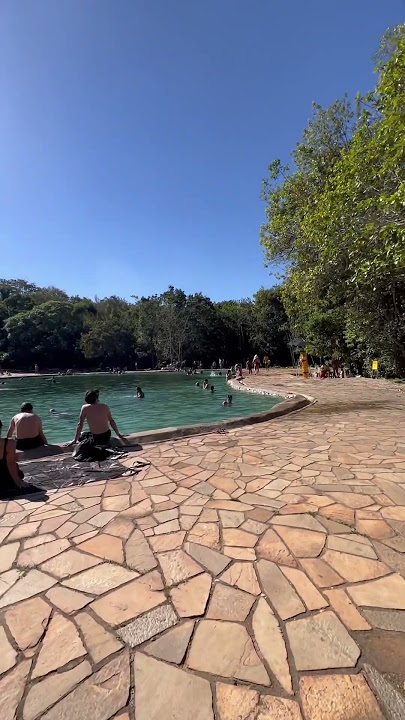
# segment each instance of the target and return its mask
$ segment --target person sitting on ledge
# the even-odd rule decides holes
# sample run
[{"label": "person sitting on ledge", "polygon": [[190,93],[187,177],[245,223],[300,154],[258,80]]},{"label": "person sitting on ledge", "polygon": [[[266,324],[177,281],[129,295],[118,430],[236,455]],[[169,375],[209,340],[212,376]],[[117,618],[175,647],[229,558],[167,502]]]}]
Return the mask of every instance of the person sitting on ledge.
[{"label": "person sitting on ledge", "polygon": [[26,402],[21,405],[21,412],[14,416],[10,423],[7,434],[9,440],[15,433],[16,437],[16,450],[27,450],[43,446],[48,444],[42,428],[42,422],[38,415],[34,414],[32,404]]},{"label": "person sitting on ledge", "polygon": [[77,443],[82,432],[84,422],[87,421],[89,427],[89,431],[92,433],[95,445],[108,446],[111,436],[110,425],[120,440],[124,437],[119,431],[115,422],[111,414],[110,408],[105,404],[99,402],[99,390],[90,390],[85,393],[85,404],[82,406],[74,440],[70,444]]},{"label": "person sitting on ledge", "polygon": [[144,393],[139,385],[136,389],[136,397],[139,399],[143,399],[145,397]]},{"label": "person sitting on ledge", "polygon": [[228,395],[226,399],[227,400],[224,400],[222,404],[223,404],[224,407],[230,407],[232,404],[232,395]]},{"label": "person sitting on ledge", "polygon": [[[42,492],[41,489],[24,482],[24,474],[20,469],[16,461],[16,444],[14,440],[7,437],[3,440],[0,436],[0,499],[5,499],[19,495],[23,496],[34,493]],[[2,423],[0,419],[0,435],[1,437]]]}]

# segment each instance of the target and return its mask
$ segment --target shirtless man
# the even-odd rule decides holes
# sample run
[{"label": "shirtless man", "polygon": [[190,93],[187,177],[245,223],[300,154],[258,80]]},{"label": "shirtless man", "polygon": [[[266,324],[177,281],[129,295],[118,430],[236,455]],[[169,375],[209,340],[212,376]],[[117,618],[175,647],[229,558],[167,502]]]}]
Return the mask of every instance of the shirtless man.
[{"label": "shirtless man", "polygon": [[33,411],[33,407],[31,403],[23,403],[21,407],[21,412],[14,416],[10,423],[7,434],[7,438],[12,438],[14,433],[16,436],[16,450],[26,450],[42,446],[48,444],[43,431],[41,419]]},{"label": "shirtless man", "polygon": [[85,398],[86,404],[82,406],[74,440],[73,443],[78,442],[85,421],[87,421],[90,431],[93,435],[94,441],[96,445],[108,445],[111,435],[110,425],[119,438],[123,439],[124,435],[121,435],[107,405],[99,402],[99,394],[98,390],[86,391]]}]

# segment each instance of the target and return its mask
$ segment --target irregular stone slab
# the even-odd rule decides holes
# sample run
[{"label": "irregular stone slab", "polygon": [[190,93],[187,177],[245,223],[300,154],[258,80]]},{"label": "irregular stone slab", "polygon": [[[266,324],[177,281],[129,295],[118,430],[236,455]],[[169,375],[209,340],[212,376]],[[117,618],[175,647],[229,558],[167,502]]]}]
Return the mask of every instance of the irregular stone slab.
[{"label": "irregular stone slab", "polygon": [[194,626],[194,621],[189,620],[173,628],[157,639],[147,645],[143,651],[148,654],[159,659],[172,663],[179,664],[183,661]]},{"label": "irregular stone slab", "polygon": [[100,595],[110,590],[130,581],[138,577],[138,573],[130,571],[123,567],[109,563],[104,563],[95,567],[85,571],[63,582],[63,586],[96,595]]},{"label": "irregular stone slab", "polygon": [[233,558],[239,560],[256,561],[256,554],[254,548],[245,548],[224,546],[223,551],[229,558]]},{"label": "irregular stone slab", "polygon": [[286,627],[288,636],[296,667],[298,671],[354,667],[360,654],[360,650],[336,615],[330,611],[325,611],[311,617],[295,620],[288,623]]},{"label": "irregular stone slab", "polygon": [[58,585],[50,589],[46,595],[47,598],[63,612],[67,614],[71,614],[83,608],[93,600],[92,596],[76,591]]},{"label": "irregular stone slab", "polygon": [[361,493],[351,492],[329,492],[328,494],[338,503],[339,503],[353,509],[360,509],[372,505],[373,501],[371,497],[367,495]]},{"label": "irregular stone slab", "polygon": [[202,568],[188,555],[183,550],[174,550],[157,556],[167,585],[169,586],[178,584],[181,582],[202,572]]},{"label": "irregular stone slab", "polygon": [[346,593],[344,589],[332,589],[325,592],[333,608],[343,622],[349,629],[363,631],[371,630],[371,627],[361,615]]},{"label": "irregular stone slab", "polygon": [[31,664],[31,660],[25,660],[18,664],[13,670],[3,677],[0,681],[1,715],[2,720],[15,720],[16,716],[16,711],[25,689],[26,682],[29,672]]},{"label": "irregular stone slab", "polygon": [[387,547],[383,544],[375,541],[374,545],[379,555],[383,562],[396,572],[401,575],[405,578],[405,555],[401,553],[396,552],[394,549]]},{"label": "irregular stone slab", "polygon": [[336,572],[348,582],[357,582],[374,579],[390,573],[389,567],[378,561],[358,556],[354,562],[353,556],[349,554],[331,550],[327,550],[323,556],[323,560],[327,562]]},{"label": "irregular stone slab", "polygon": [[356,528],[357,532],[366,534],[369,538],[381,539],[391,538],[394,534],[394,532],[387,522],[381,519],[366,519],[356,517]]},{"label": "irregular stone slab", "polygon": [[219,523],[209,523],[197,522],[189,532],[187,537],[188,541],[208,547],[215,550],[219,550],[220,546],[219,529]]},{"label": "irregular stone slab", "polygon": [[16,540],[28,538],[34,535],[39,528],[40,522],[38,521],[36,522],[32,522],[24,523],[18,526],[12,530],[10,534],[7,533],[10,531],[5,528],[4,536],[0,532],[0,543],[4,540],[7,535],[9,540]]},{"label": "irregular stone slab", "polygon": [[14,649],[8,640],[4,628],[0,626],[0,674],[4,673],[15,665],[16,663],[17,652]]},{"label": "irregular stone slab", "polygon": [[129,658],[127,652],[123,652],[104,666],[97,672],[92,675],[53,707],[49,712],[42,716],[41,720],[89,720],[89,718],[97,718],[97,720],[107,720],[127,704],[130,688]]},{"label": "irregular stone slab", "polygon": [[260,598],[253,616],[252,625],[254,634],[261,653],[280,684],[289,695],[293,694],[292,684],[287,657],[287,652],[282,633],[278,622],[268,604],[264,598]]},{"label": "irregular stone slab", "polygon": [[216,583],[214,590],[206,615],[208,619],[226,620],[230,621],[243,622],[248,615],[255,600],[254,596],[241,590],[220,583]]},{"label": "irregular stone slab", "polygon": [[[377,560],[378,559],[376,554],[371,546],[361,541],[354,540],[337,536],[329,536],[327,540],[327,545],[328,549],[342,552],[357,556],[359,556]],[[361,537],[356,535],[355,537]]]},{"label": "irregular stone slab", "polygon": [[257,579],[255,569],[252,563],[248,562],[235,562],[225,571],[221,577],[221,581],[245,591],[254,595],[259,595],[261,591]]},{"label": "irregular stone slab", "polygon": [[21,567],[35,567],[48,559],[58,555],[69,547],[69,541],[66,539],[59,539],[21,552],[18,558],[18,565]]},{"label": "irregular stone slab", "polygon": [[375,698],[362,675],[334,675],[320,676],[305,676],[300,678],[300,692],[303,709],[307,720],[354,720],[385,720]]},{"label": "irregular stone slab", "polygon": [[292,552],[297,557],[316,557],[322,552],[326,539],[325,534],[299,528],[277,526],[277,532]]},{"label": "irregular stone slab", "polygon": [[214,575],[218,575],[220,573],[228,566],[231,561],[229,557],[224,556],[223,554],[202,545],[187,542],[184,546],[184,550],[196,561]]},{"label": "irregular stone slab", "polygon": [[106,533],[100,533],[99,535],[79,544],[78,548],[81,550],[96,556],[105,560],[109,560],[118,564],[122,564],[124,560],[123,548],[123,544],[121,539],[110,535]]},{"label": "irregular stone slab", "polygon": [[152,571],[152,572],[110,593],[105,597],[94,601],[89,607],[106,622],[113,626],[120,625],[165,602],[166,596],[161,591],[163,587],[159,573]]},{"label": "irregular stone slab", "polygon": [[217,706],[219,713],[219,720],[263,720],[303,720],[298,703],[288,700],[268,695],[261,695],[255,690],[242,686],[238,686],[222,683],[216,683],[216,692]]},{"label": "irregular stone slab", "polygon": [[59,613],[55,613],[50,622],[35,666],[32,673],[32,678],[40,677],[49,673],[86,654],[86,650],[82,643],[78,632],[72,621],[67,619]]},{"label": "irregular stone slab", "polygon": [[75,616],[75,621],[81,631],[88,650],[94,663],[97,663],[119,650],[124,646],[110,633],[106,630],[90,616],[86,611]]},{"label": "irregular stone slab", "polygon": [[328,606],[328,603],[325,599],[308,578],[303,571],[292,568],[285,567],[281,570],[295,588],[298,594],[302,599],[308,610],[314,610],[321,609]]},{"label": "irregular stone slab", "polygon": [[5,617],[7,625],[17,644],[20,649],[25,652],[36,647],[43,635],[47,626],[52,609],[42,598],[36,598],[20,603],[6,612]]},{"label": "irregular stone slab", "polygon": [[232,677],[267,686],[271,685],[266,671],[257,654],[245,627],[235,623],[210,620],[202,620],[197,627],[191,646],[187,662],[187,666],[195,670],[225,677]]},{"label": "irregular stone slab", "polygon": [[140,530],[135,530],[127,541],[125,547],[125,556],[128,567],[141,573],[148,572],[157,566],[157,562],[149,546],[147,541]]},{"label": "irregular stone slab", "polygon": [[354,510],[344,505],[339,504],[335,504],[323,508],[322,507],[318,514],[325,518],[350,526],[354,526],[355,522]]},{"label": "irregular stone slab", "polygon": [[405,716],[405,699],[375,668],[368,664],[364,664],[364,671],[369,684],[376,694],[380,703],[386,714],[389,720],[402,720]]},{"label": "irregular stone slab", "polygon": [[219,514],[221,521],[222,526],[225,528],[236,528],[240,526],[244,522],[245,518],[244,513],[235,511],[224,510],[220,510]]},{"label": "irregular stone slab", "polygon": [[262,537],[256,547],[256,552],[258,557],[277,563],[275,564],[286,565],[292,567],[296,567],[296,562],[286,546],[274,530],[268,529]]},{"label": "irregular stone slab", "polygon": [[140,653],[135,654],[135,711],[137,720],[159,720],[172,718],[178,720],[214,720],[211,689],[208,681],[185,671],[154,659]]},{"label": "irregular stone slab", "polygon": [[373,627],[382,629],[384,630],[400,632],[405,632],[405,612],[401,611],[363,608],[363,613],[366,618]]},{"label": "irregular stone slab", "polygon": [[7,571],[11,568],[15,560],[20,545],[17,541],[16,543],[11,543],[0,547],[0,573]]},{"label": "irregular stone slab", "polygon": [[111,521],[104,529],[104,532],[117,537],[124,539],[128,538],[134,528],[133,522],[128,518],[118,516]]},{"label": "irregular stone slab", "polygon": [[367,606],[379,608],[394,609],[405,610],[405,580],[400,576],[395,574],[359,585],[348,588],[348,593],[356,604],[360,606]]},{"label": "irregular stone slab", "polygon": [[171,599],[179,617],[192,617],[204,614],[205,609],[210,591],[211,587],[211,576],[207,573],[202,574],[190,579],[174,588],[170,591]]},{"label": "irregular stone slab", "polygon": [[140,618],[136,619],[127,625],[121,628],[117,632],[118,636],[122,638],[125,642],[133,648],[158,634],[171,627],[177,623],[177,617],[171,605],[166,604],[155,608]]},{"label": "irregular stone slab", "polygon": [[72,576],[87,569],[94,567],[102,562],[101,558],[91,556],[73,549],[71,549],[43,563],[41,569],[60,579]]},{"label": "irregular stone slab", "polygon": [[317,586],[321,588],[334,586],[342,584],[344,581],[329,565],[319,558],[309,559],[302,559],[301,564],[306,572]]},{"label": "irregular stone slab", "polygon": [[29,691],[24,704],[23,715],[24,720],[33,720],[39,716],[91,674],[91,664],[87,661],[83,661],[72,669],[61,673],[54,673],[43,680],[35,684]]},{"label": "irregular stone slab", "polygon": [[257,564],[258,572],[265,592],[270,601],[282,619],[284,620],[299,614],[305,612],[305,608],[299,597],[277,565],[265,560],[260,560]]},{"label": "irregular stone slab", "polygon": [[[41,572],[36,569],[33,569],[14,583],[10,589],[0,598],[0,608],[22,601],[47,590],[55,584],[56,580]],[[17,573],[18,571],[11,570],[10,573]]]},{"label": "irregular stone slab", "polygon": [[153,551],[157,553],[164,552],[172,550],[179,548],[182,544],[186,533],[184,531],[180,531],[169,534],[157,537],[152,537],[149,541],[152,547]]},{"label": "irregular stone slab", "polygon": [[22,571],[19,569],[12,569],[5,572],[0,575],[0,597],[18,581],[22,575]]},{"label": "irregular stone slab", "polygon": [[405,647],[404,638],[401,633],[383,631],[376,629],[371,633],[363,634],[358,638],[361,645],[363,663],[369,663],[377,670],[383,673],[389,673],[393,675],[397,675],[399,680],[405,667]]},{"label": "irregular stone slab", "polygon": [[326,533],[325,529],[317,519],[312,516],[307,514],[299,515],[294,514],[292,515],[277,515],[270,520],[271,524],[279,526],[279,525],[310,530],[317,532]]}]

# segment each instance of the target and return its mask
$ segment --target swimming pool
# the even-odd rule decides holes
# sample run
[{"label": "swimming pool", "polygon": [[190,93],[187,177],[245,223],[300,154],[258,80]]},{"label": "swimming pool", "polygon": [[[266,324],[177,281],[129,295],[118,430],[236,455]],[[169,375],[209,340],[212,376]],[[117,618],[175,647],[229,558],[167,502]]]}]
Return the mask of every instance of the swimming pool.
[{"label": "swimming pool", "polygon": [[[249,415],[268,410],[284,398],[241,392],[233,392],[226,383],[225,376],[211,376],[210,370],[199,376],[187,376],[183,373],[146,372],[120,375],[97,374],[56,377],[56,385],[49,378],[43,377],[16,379],[1,379],[5,384],[0,386],[0,418],[3,423],[3,436],[6,431],[11,417],[18,412],[22,402],[32,402],[35,412],[41,416],[45,433],[49,442],[63,442],[73,439],[80,409],[84,401],[84,394],[87,389],[98,388],[100,392],[100,401],[108,403],[121,433],[126,434],[168,427],[212,422]],[[214,394],[201,388],[205,376],[215,388]],[[228,393],[234,394],[231,408],[223,408],[222,403]],[[140,401],[135,396],[138,384],[143,388],[146,397]],[[53,415],[49,413],[50,408],[67,413],[62,415]],[[200,387],[196,387],[195,382],[200,382]]]}]

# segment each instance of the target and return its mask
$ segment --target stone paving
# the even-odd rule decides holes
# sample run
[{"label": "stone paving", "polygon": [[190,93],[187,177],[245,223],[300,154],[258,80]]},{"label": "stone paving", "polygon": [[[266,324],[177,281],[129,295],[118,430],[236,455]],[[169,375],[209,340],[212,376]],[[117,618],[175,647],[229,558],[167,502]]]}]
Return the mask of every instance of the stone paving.
[{"label": "stone paving", "polygon": [[[367,663],[402,690],[405,671],[405,446],[404,394],[395,384],[366,380],[304,381],[275,371],[247,380],[253,386],[309,393],[318,403],[291,416],[221,434],[201,436],[149,446],[135,456],[151,463],[137,475],[53,492],[45,503],[21,500],[0,504],[0,719],[95,720],[383,720],[384,715],[367,681]],[[123,461],[131,466],[134,456]]]}]

